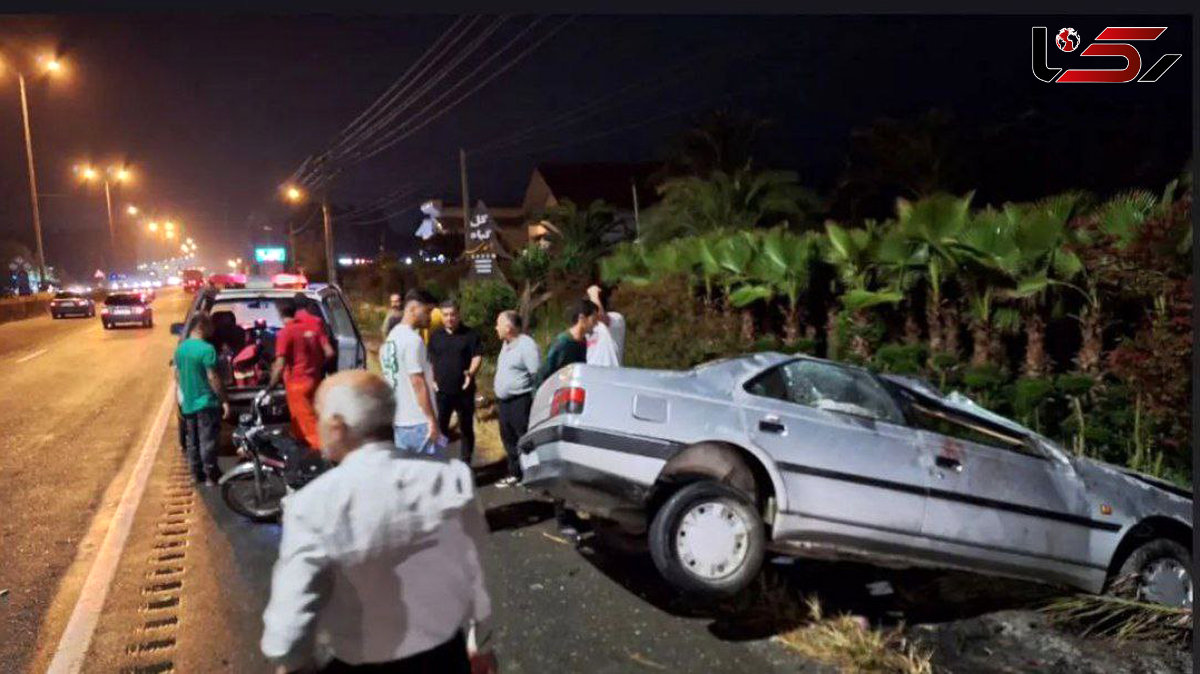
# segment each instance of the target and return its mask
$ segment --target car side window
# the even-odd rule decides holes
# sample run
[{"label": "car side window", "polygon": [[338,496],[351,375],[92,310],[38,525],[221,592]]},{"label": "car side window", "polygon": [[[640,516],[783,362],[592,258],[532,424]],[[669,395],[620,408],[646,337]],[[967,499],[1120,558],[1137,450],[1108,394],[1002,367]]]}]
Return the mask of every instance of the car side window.
[{"label": "car side window", "polygon": [[763,374],[748,384],[747,391],[752,394],[825,410],[881,420],[902,425],[905,419],[890,394],[868,373],[834,364],[808,360],[795,360],[777,367]]},{"label": "car side window", "polygon": [[335,295],[329,295],[324,298],[325,309],[330,323],[336,335],[341,336],[351,337],[355,336],[355,331],[353,323],[349,313],[341,299]]},{"label": "car side window", "polygon": [[914,426],[944,436],[976,444],[1014,452],[1043,459],[1044,455],[1029,446],[1023,438],[992,427],[984,422],[917,403],[913,403],[909,406],[910,418]]}]

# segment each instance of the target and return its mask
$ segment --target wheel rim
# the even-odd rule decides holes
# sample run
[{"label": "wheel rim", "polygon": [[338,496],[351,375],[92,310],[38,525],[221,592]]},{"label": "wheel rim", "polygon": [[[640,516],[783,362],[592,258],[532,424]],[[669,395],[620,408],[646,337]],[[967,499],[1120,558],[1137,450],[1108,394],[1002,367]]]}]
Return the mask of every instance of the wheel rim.
[{"label": "wheel rim", "polygon": [[240,476],[227,485],[230,499],[236,502],[248,513],[255,517],[266,517],[278,511],[281,499],[286,495],[286,486],[281,477],[268,472],[264,476],[261,487],[263,497],[259,498],[259,491],[252,474]]},{"label": "wheel rim", "polygon": [[1190,570],[1184,564],[1173,558],[1168,557],[1155,560],[1145,566],[1141,575],[1141,583],[1139,589],[1139,598],[1147,601],[1166,605],[1191,608],[1193,599],[1193,585]]},{"label": "wheel rim", "polygon": [[719,501],[709,501],[696,504],[686,511],[680,521],[675,534],[676,550],[684,568],[694,575],[709,580],[718,580],[726,578],[737,572],[747,558],[750,526],[738,511]]}]

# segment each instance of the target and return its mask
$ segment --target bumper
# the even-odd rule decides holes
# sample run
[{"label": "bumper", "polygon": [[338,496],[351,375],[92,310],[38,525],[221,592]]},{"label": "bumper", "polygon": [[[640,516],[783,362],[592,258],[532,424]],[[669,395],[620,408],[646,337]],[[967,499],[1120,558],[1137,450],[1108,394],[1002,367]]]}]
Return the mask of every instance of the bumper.
[{"label": "bumper", "polygon": [[91,309],[89,306],[66,305],[56,306],[52,305],[49,310],[54,314],[60,316],[87,316]]},{"label": "bumper", "polygon": [[523,437],[520,443],[520,463],[523,475],[522,486],[564,501],[572,508],[604,518],[625,521],[639,521],[644,519],[644,509],[658,475],[675,448],[671,443],[585,428],[559,425],[541,428]]},{"label": "bumper", "polygon": [[111,314],[103,316],[103,320],[112,326],[127,325],[142,325],[151,320],[152,314],[148,313],[144,313],[139,315],[135,314]]}]

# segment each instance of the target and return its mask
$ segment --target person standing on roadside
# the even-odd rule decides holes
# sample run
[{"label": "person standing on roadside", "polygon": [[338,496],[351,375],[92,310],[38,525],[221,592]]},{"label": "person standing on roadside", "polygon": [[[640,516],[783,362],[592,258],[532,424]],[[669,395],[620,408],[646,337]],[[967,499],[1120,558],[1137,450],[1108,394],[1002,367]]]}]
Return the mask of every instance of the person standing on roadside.
[{"label": "person standing on roadside", "polygon": [[394,293],[389,296],[389,306],[382,327],[382,338],[386,340],[392,329],[399,323],[403,316],[403,307],[401,294]]},{"label": "person standing on roadside", "polygon": [[[584,299],[573,303],[568,309],[566,316],[569,328],[558,335],[552,343],[538,373],[538,387],[566,365],[587,363],[587,339],[597,321],[597,306],[590,301]],[[574,513],[565,508],[563,500],[555,500],[554,507],[556,520],[560,534],[574,540],[578,538],[578,522]]]},{"label": "person standing on roadside", "polygon": [[435,395],[435,384],[425,342],[418,331],[428,328],[434,300],[428,293],[420,289],[413,289],[406,294],[403,317],[390,333],[380,349],[380,363],[384,377],[392,387],[396,398],[395,424],[395,444],[402,450],[435,454],[439,453],[445,442],[439,428]]},{"label": "person standing on roadside", "polygon": [[587,364],[610,367],[620,367],[623,361],[624,344],[626,333],[626,322],[622,314],[609,310],[610,298],[610,290],[599,285],[593,285],[586,290],[589,300],[597,306],[597,321],[587,341]]},{"label": "person standing on roadside", "polygon": [[[316,395],[322,452],[336,466],[286,499],[278,558],[272,572],[270,598],[264,613],[260,649],[282,674],[291,671],[356,672],[418,672],[432,674],[486,674],[498,671],[491,645],[491,606],[481,562],[483,548],[487,545],[487,526],[478,503],[470,470],[461,461],[420,459],[396,452],[392,442],[395,401],[388,384],[375,374],[358,370],[334,374],[321,385]],[[321,663],[313,647],[323,640],[327,647]]]},{"label": "person standing on roadside", "polygon": [[532,338],[522,332],[523,322],[518,312],[509,310],[498,314],[495,329],[503,343],[497,362],[493,386],[497,405],[499,428],[508,463],[509,475],[498,482],[497,487],[511,486],[521,479],[519,459],[518,441],[528,428],[529,419],[535,382],[538,376],[540,357],[538,345]]},{"label": "person standing on roadside", "polygon": [[478,333],[470,327],[462,323],[459,308],[453,300],[446,300],[440,307],[444,322],[444,328],[431,333],[428,345],[428,352],[434,375],[439,428],[443,435],[448,435],[452,415],[456,415],[461,436],[461,458],[467,465],[471,465],[475,445],[474,424],[476,385],[476,376],[482,364],[482,342]]},{"label": "person standing on roadside", "polygon": [[280,312],[286,324],[278,334],[275,349],[275,360],[272,367],[268,388],[274,388],[282,381],[284,385],[293,434],[314,449],[318,446],[317,420],[314,403],[316,389],[324,375],[326,361],[333,358],[335,353],[323,329],[310,318],[301,317],[295,300],[284,299],[280,301]]},{"label": "person standing on roadside", "polygon": [[197,483],[214,486],[221,475],[216,461],[221,419],[229,417],[229,406],[225,398],[223,385],[217,369],[217,351],[210,342],[213,330],[212,320],[207,313],[198,313],[188,339],[180,343],[173,356],[180,408],[183,416],[185,448],[192,474]]}]

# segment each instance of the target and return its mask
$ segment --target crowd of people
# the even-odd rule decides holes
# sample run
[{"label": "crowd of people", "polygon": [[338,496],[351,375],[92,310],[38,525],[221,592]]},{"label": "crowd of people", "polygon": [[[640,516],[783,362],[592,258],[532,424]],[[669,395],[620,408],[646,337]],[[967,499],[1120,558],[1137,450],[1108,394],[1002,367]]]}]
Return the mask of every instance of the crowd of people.
[{"label": "crowd of people", "polygon": [[[480,673],[498,670],[491,648],[490,605],[480,561],[486,530],[471,470],[475,447],[474,425],[478,375],[484,360],[483,341],[475,327],[466,325],[454,300],[438,303],[424,290],[391,296],[380,351],[381,377],[361,369],[325,376],[335,355],[318,312],[307,310],[303,295],[279,303],[284,325],[277,336],[268,387],[284,386],[294,435],[322,453],[335,467],[285,499],[281,542],[264,623],[261,651],[282,671]],[[517,443],[528,428],[534,393],[541,383],[568,364],[620,366],[624,349],[625,318],[608,308],[607,291],[595,285],[567,310],[567,328],[550,342],[544,356],[516,310],[497,315],[494,328],[501,341],[493,386],[508,473],[496,486],[508,488],[521,480]],[[213,485],[219,477],[215,452],[221,417],[230,413],[218,371],[213,320],[201,314],[176,352],[174,362],[188,458],[198,482]],[[564,535],[576,535],[572,514],[557,502],[558,523]],[[448,436],[454,419],[458,427],[460,458],[448,457]]]}]

